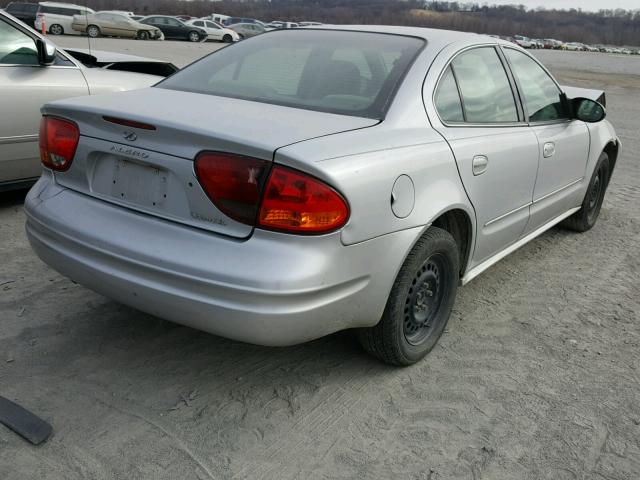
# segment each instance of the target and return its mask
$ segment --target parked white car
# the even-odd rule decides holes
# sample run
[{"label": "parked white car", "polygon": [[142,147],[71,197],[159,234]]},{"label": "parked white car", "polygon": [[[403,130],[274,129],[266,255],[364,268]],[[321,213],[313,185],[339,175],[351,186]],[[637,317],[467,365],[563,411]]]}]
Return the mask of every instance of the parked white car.
[{"label": "parked white car", "polygon": [[532,48],[533,46],[531,39],[527,37],[519,35],[516,35],[512,38],[514,38],[515,43],[523,48]]},{"label": "parked white car", "polygon": [[240,36],[234,31],[230,29],[222,27],[213,21],[204,19],[194,19],[184,22],[188,25],[192,25],[200,28],[206,31],[207,35],[207,40],[221,41],[227,43],[235,42],[240,40]]},{"label": "parked white car", "polygon": [[569,51],[582,51],[584,50],[584,46],[580,43],[575,42],[565,43],[565,49]]},{"label": "parked white car", "polygon": [[91,9],[83,6],[65,3],[47,2],[41,2],[34,25],[38,32],[42,32],[42,24],[44,21],[45,30],[49,33],[55,35],[69,34],[80,35],[80,32],[73,29],[72,26],[74,15],[82,15],[96,13]]}]

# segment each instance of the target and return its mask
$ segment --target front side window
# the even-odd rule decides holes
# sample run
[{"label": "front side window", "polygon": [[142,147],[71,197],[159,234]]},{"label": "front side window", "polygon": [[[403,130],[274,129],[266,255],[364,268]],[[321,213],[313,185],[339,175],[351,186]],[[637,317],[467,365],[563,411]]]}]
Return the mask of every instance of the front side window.
[{"label": "front side window", "polygon": [[39,65],[38,58],[35,42],[32,38],[14,27],[10,24],[0,19],[0,64],[11,65]]},{"label": "front side window", "polygon": [[397,85],[424,44],[423,40],[411,37],[360,32],[304,30],[300,29],[274,32],[262,37],[235,44],[206,57],[160,83],[158,87],[288,106],[298,108],[374,118],[382,118]]},{"label": "front side window", "polygon": [[505,54],[509,61],[514,74],[518,80],[519,86],[521,88],[529,118],[531,122],[560,120],[568,118],[561,101],[560,96],[561,92],[554,81],[540,65],[526,54],[510,48],[505,48]]},{"label": "front side window", "polygon": [[457,56],[451,63],[459,86],[467,122],[474,123],[494,123],[517,122],[518,116],[514,96],[506,72],[498,55],[493,47],[481,47],[467,51]]},{"label": "front side window", "polygon": [[461,101],[454,76],[450,65],[448,66],[439,83],[434,96],[435,106],[442,120],[446,122],[463,122],[464,118]]}]

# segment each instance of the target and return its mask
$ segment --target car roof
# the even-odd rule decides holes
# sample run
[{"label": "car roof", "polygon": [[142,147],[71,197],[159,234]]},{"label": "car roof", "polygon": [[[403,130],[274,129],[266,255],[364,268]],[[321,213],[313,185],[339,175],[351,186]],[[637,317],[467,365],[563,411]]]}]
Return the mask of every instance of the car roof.
[{"label": "car roof", "polygon": [[43,6],[59,7],[74,8],[89,9],[89,8],[85,6],[67,3],[53,2],[48,2],[44,1],[46,2],[40,2],[39,4]]}]

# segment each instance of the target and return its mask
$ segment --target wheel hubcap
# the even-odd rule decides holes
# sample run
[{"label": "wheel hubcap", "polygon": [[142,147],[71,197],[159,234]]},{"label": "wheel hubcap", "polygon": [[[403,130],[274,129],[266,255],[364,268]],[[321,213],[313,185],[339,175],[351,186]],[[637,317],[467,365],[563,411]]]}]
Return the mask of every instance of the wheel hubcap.
[{"label": "wheel hubcap", "polygon": [[410,343],[415,345],[424,342],[435,328],[435,322],[443,296],[446,272],[444,258],[437,253],[426,260],[416,274],[409,289],[405,303],[403,329],[406,340]]}]

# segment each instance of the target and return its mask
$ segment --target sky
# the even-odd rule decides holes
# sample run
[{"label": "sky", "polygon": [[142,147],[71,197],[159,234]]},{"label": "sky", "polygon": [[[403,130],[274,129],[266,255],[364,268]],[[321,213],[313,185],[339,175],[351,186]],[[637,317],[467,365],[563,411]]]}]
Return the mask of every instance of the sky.
[{"label": "sky", "polygon": [[528,8],[534,8],[542,6],[548,9],[569,9],[574,8],[589,11],[597,11],[601,9],[613,9],[620,8],[630,10],[640,9],[640,0],[609,0],[605,1],[601,0],[487,0],[487,4],[520,4],[524,5]]}]

